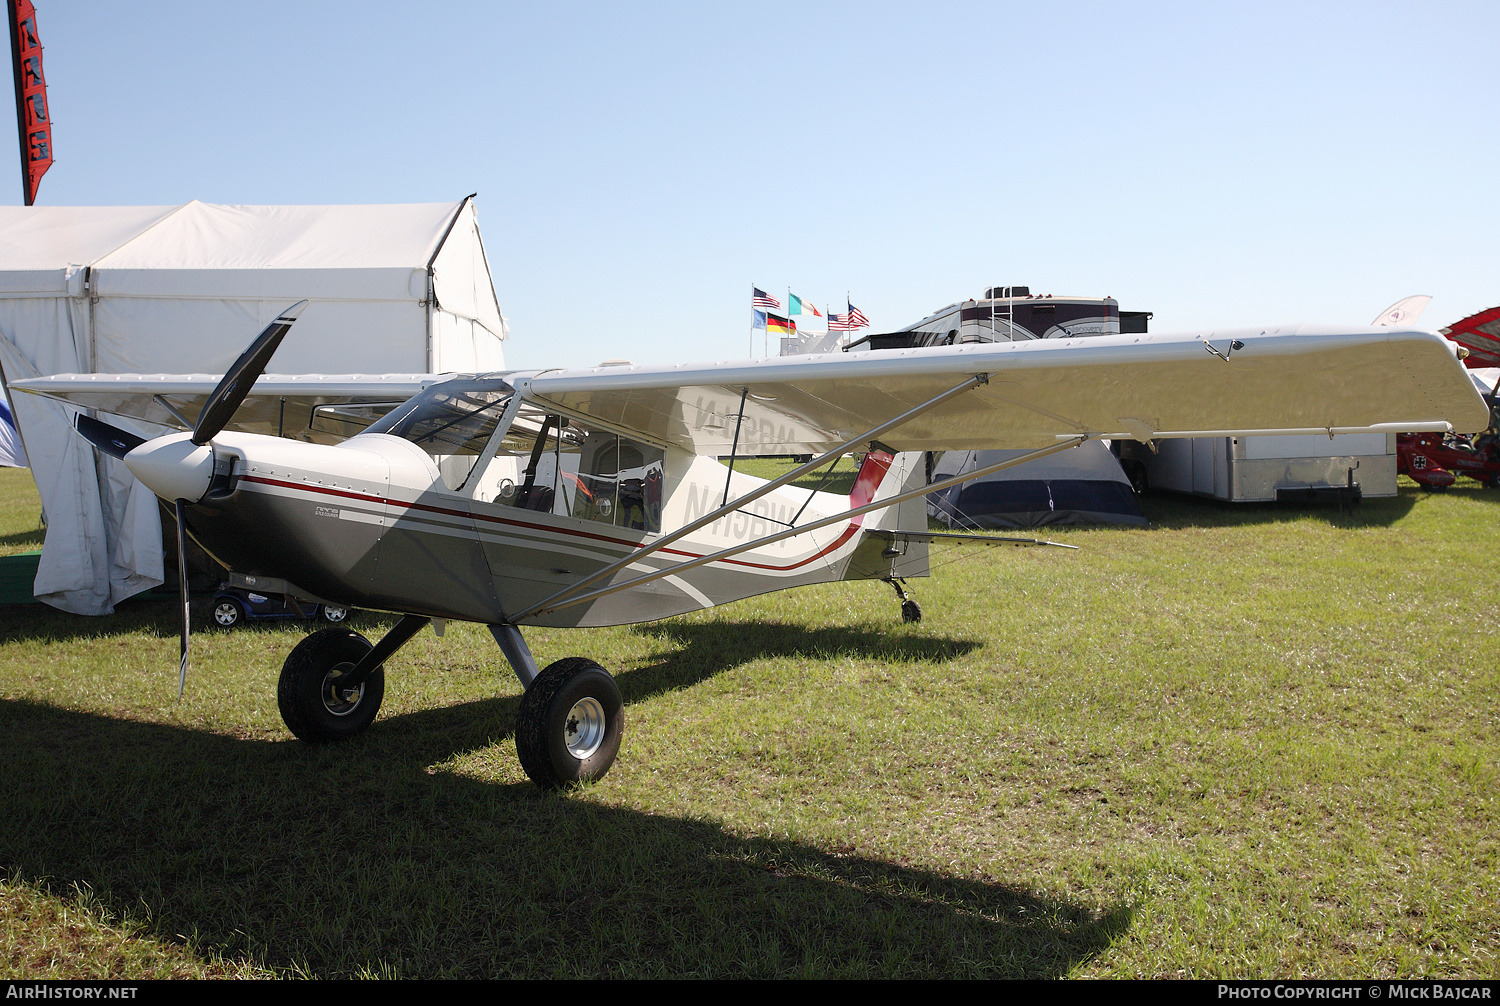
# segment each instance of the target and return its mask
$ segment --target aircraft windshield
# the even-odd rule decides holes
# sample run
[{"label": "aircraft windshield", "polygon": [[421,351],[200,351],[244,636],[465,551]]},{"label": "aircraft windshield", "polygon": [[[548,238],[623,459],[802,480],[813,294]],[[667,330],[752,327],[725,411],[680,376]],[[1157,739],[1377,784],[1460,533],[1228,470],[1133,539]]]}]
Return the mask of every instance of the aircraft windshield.
[{"label": "aircraft windshield", "polygon": [[433,457],[448,489],[457,490],[462,486],[495,429],[513,393],[509,385],[497,380],[454,379],[437,385],[416,396],[366,429],[366,433],[381,433],[403,438],[417,445]]}]

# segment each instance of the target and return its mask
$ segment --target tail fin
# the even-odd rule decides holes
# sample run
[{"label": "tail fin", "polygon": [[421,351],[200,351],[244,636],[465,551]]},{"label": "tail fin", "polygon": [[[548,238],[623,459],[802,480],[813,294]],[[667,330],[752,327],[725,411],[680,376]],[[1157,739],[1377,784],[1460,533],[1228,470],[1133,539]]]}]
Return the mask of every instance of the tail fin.
[{"label": "tail fin", "polygon": [[[906,539],[899,532],[927,532],[926,497],[917,497],[883,510],[874,511],[854,520],[864,534],[843,574],[844,579],[885,579],[891,577],[916,577],[928,575],[928,544],[926,538]],[[849,498],[850,508],[856,508],[923,486],[926,481],[926,458],[922,452],[895,453],[878,447],[865,456]]]},{"label": "tail fin", "polygon": [[1433,297],[1426,295],[1414,295],[1400,300],[1383,311],[1371,322],[1371,326],[1386,326],[1413,325]]},{"label": "tail fin", "polygon": [[[850,508],[856,508],[919,487],[926,482],[925,455],[920,452],[895,453],[878,447],[865,456],[850,495]],[[920,497],[897,505],[889,509],[868,514],[860,525],[865,530],[894,530],[927,531],[925,498]]]},{"label": "tail fin", "polygon": [[[851,509],[861,507],[875,501],[896,455],[886,450],[877,449],[869,452],[864,458],[851,491],[849,501]],[[892,495],[894,490],[886,491],[885,495]]]}]

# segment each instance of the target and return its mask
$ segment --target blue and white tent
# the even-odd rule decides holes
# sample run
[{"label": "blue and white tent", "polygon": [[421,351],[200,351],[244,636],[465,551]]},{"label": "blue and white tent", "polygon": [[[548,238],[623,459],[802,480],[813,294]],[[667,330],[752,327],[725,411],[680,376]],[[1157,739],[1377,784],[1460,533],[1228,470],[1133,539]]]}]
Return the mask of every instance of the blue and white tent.
[{"label": "blue and white tent", "polygon": [[8,403],[0,398],[0,467],[28,467],[28,461],[11,412]]},{"label": "blue and white tent", "polygon": [[1089,441],[1077,447],[958,486],[942,489],[940,481],[1026,453],[1022,451],[951,451],[943,454],[933,471],[934,492],[927,497],[930,516],[953,528],[1020,528],[1059,524],[1147,525],[1134,492],[1119,463],[1103,441]]}]

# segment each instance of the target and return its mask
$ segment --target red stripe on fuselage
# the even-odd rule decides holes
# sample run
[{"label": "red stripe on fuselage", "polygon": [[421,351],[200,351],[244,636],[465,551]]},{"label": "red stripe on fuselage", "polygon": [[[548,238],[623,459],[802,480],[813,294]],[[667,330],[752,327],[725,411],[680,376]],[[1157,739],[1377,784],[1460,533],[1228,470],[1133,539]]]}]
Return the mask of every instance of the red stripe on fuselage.
[{"label": "red stripe on fuselage", "polygon": [[[238,480],[333,496],[370,503],[472,519],[544,532],[584,538],[638,549],[645,546],[641,543],[581,530],[551,527],[507,518],[418,503],[412,503],[322,486],[251,475],[245,475]],[[784,571],[794,570],[825,556],[843,545],[859,528],[862,517],[853,519],[837,539],[813,555],[788,565],[780,565],[728,558],[716,562],[751,568]],[[665,547],[656,551],[689,559],[696,559],[710,553],[694,553],[669,547]],[[890,456],[886,455],[885,467],[889,466]],[[862,466],[860,478],[865,477]]]}]

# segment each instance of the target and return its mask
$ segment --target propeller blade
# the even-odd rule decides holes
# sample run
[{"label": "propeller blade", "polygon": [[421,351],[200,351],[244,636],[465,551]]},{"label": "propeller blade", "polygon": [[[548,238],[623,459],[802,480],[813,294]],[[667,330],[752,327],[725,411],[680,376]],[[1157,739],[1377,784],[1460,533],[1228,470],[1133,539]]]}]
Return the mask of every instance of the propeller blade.
[{"label": "propeller blade", "polygon": [[186,551],[186,537],[184,517],[184,511],[187,501],[178,498],[174,504],[178,561],[179,587],[181,606],[181,627],[178,702],[182,700],[188,665],[190,631],[189,610],[189,588],[185,555]]},{"label": "propeller blade", "polygon": [[223,429],[265,369],[284,336],[308,302],[304,300],[287,309],[261,333],[225,374],[208,399],[195,425],[191,441],[195,446],[202,446]]},{"label": "propeller blade", "polygon": [[136,447],[145,442],[145,438],[133,434],[79,412],[75,417],[74,422],[76,431],[101,452],[117,459],[123,460],[124,456]]}]

